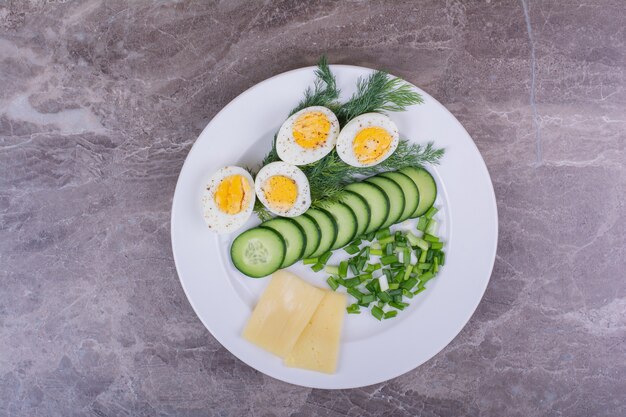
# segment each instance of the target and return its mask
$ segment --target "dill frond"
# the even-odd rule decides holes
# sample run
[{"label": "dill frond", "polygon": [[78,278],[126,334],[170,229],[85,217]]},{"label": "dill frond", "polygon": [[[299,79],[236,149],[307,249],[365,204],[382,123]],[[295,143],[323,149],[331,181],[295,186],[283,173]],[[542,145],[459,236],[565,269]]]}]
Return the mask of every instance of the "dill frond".
[{"label": "dill frond", "polygon": [[377,71],[365,79],[360,78],[357,83],[357,92],[337,110],[337,115],[342,125],[359,115],[371,112],[376,112],[393,111],[391,112],[404,111],[409,105],[419,104],[423,102],[421,95],[413,90],[412,86],[402,79],[393,77],[382,71]]}]

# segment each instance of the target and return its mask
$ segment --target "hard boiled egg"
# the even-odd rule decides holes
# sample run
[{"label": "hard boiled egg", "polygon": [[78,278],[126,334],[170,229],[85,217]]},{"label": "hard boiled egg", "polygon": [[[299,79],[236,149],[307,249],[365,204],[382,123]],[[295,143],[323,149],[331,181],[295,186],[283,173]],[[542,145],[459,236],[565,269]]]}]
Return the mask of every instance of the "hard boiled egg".
[{"label": "hard boiled egg", "polygon": [[255,183],[255,187],[256,195],[268,210],[280,216],[291,217],[297,216],[305,212],[311,204],[309,184],[307,177],[298,167],[284,162],[273,162],[263,167],[256,176]]},{"label": "hard boiled egg", "polygon": [[289,117],[283,124],[278,133],[276,141],[276,150],[281,160],[296,165],[305,165],[321,159],[333,149],[336,143],[340,128],[337,118],[331,110],[322,106],[312,106],[301,110]]},{"label": "hard boiled egg", "polygon": [[348,122],[341,131],[337,140],[336,149],[339,156],[343,161],[352,166],[359,167],[365,167],[375,165],[387,159],[397,148],[399,141],[399,136],[398,129],[394,122],[387,116],[379,113],[366,113],[355,118]]},{"label": "hard boiled egg", "polygon": [[203,216],[209,228],[218,233],[229,233],[239,228],[250,218],[255,201],[254,182],[251,175],[242,168],[234,166],[227,166],[219,170],[211,176],[204,190],[202,198]]}]

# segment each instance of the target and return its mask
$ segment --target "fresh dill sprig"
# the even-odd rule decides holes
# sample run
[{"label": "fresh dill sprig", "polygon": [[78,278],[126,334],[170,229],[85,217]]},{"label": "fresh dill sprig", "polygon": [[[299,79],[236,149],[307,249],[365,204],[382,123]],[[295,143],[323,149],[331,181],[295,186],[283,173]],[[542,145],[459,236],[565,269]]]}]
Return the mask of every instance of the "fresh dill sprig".
[{"label": "fresh dill sprig", "polygon": [[412,86],[405,81],[399,78],[392,77],[384,71],[378,71],[364,79],[362,78],[357,81],[357,92],[346,102],[340,106],[336,113],[342,125],[346,123],[355,117],[365,113],[390,111],[395,112],[400,111],[404,111],[408,106],[422,103],[423,100],[420,94],[413,90]]},{"label": "fresh dill sprig", "polygon": [[317,162],[301,167],[309,180],[312,205],[320,207],[341,200],[342,191],[345,185],[382,172],[399,170],[410,166],[421,167],[427,164],[437,165],[444,154],[444,149],[437,149],[431,141],[425,146],[409,142],[403,139],[399,143],[397,149],[390,157],[376,165],[368,167],[352,167],[341,160],[335,150]]}]

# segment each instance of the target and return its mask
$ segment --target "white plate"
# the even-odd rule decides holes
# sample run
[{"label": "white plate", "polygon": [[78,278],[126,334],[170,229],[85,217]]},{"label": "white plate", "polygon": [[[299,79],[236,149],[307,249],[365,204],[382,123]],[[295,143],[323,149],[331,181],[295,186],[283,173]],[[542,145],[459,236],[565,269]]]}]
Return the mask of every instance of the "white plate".
[{"label": "white plate", "polygon": [[[486,166],[470,136],[452,114],[433,98],[416,87],[426,102],[401,113],[390,113],[404,137],[422,144],[434,139],[436,146],[447,148],[441,165],[430,169],[437,181],[439,192],[436,204],[441,210],[438,215],[442,224],[440,231],[446,242],[446,263],[436,278],[427,284],[427,290],[411,300],[411,306],[394,319],[377,322],[368,312],[345,317],[338,372],[330,375],[285,367],[280,359],[252,345],[239,336],[268,280],[247,278],[233,267],[228,254],[230,243],[235,235],[217,236],[206,228],[201,213],[201,194],[208,177],[224,165],[257,166],[269,149],[273,135],[314,80],[314,67],[308,67],[284,73],[263,81],[238,96],[212,119],[193,146],[180,173],[173,201],[171,228],[174,259],[183,288],[198,317],[218,341],[238,358],[259,371],[286,382],[309,387],[333,389],[359,387],[381,382],[410,371],[438,353],[460,332],[475,310],[488,284],[496,253],[498,222],[494,191]],[[353,93],[357,79],[370,74],[373,70],[354,66],[332,65],[343,98]],[[300,264],[289,268],[311,283],[324,288],[326,276]],[[259,223],[254,214],[247,227]]]}]

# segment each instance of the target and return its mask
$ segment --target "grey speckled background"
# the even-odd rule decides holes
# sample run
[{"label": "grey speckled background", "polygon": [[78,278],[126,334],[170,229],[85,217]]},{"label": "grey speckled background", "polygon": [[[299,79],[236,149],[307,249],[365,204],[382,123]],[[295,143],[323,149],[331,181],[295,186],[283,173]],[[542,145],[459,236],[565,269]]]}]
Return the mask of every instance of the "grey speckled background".
[{"label": "grey speckled background", "polygon": [[[376,416],[626,416],[626,107],[626,4],[623,0],[557,1],[294,2],[84,1],[3,0],[0,9],[0,416]],[[494,182],[500,216],[500,240],[494,272],[485,297],[467,327],[447,348],[420,368],[387,383],[356,390],[328,391],[306,389],[275,381],[242,364],[216,342],[196,318],[179,285],[172,258],[169,235],[170,206],[178,172],[196,136],[216,112],[243,90],[276,73],[314,63],[323,51],[335,62],[387,68],[424,88],[449,108],[467,128],[484,156]]]}]

